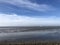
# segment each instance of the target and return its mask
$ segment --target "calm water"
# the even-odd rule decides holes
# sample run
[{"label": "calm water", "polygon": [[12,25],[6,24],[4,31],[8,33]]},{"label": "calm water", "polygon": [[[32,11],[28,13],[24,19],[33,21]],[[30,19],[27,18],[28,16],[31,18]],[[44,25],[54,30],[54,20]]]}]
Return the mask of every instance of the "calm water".
[{"label": "calm water", "polygon": [[26,41],[31,40],[36,40],[45,41],[43,40],[47,41],[45,40],[50,41],[60,41],[60,29],[55,29],[47,30],[41,31],[43,30],[37,31],[32,31],[24,32],[20,32],[20,31],[15,29],[14,31],[14,29],[4,28],[0,28],[0,41],[5,41],[5,40],[9,41],[7,40],[12,41],[17,41],[22,40]]}]

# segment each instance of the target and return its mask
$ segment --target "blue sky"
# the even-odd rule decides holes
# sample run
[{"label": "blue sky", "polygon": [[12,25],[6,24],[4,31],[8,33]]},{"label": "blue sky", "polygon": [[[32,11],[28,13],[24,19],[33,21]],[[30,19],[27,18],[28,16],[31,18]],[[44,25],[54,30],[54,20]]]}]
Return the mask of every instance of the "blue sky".
[{"label": "blue sky", "polygon": [[0,0],[0,26],[46,26],[50,25],[48,26],[60,25],[60,7],[59,3],[60,5],[60,0]]}]

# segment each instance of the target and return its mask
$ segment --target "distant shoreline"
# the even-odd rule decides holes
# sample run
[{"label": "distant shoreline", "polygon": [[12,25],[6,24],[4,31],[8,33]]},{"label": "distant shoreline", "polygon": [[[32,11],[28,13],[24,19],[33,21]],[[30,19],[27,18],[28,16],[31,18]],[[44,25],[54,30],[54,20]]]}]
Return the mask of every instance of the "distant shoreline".
[{"label": "distant shoreline", "polygon": [[31,31],[37,31],[42,30],[42,31],[46,30],[50,30],[54,29],[58,30],[56,29],[60,29],[60,26],[41,26],[43,27],[37,26],[27,26],[29,27],[23,26],[2,26],[4,27],[0,27],[0,30],[19,30],[20,32]]}]

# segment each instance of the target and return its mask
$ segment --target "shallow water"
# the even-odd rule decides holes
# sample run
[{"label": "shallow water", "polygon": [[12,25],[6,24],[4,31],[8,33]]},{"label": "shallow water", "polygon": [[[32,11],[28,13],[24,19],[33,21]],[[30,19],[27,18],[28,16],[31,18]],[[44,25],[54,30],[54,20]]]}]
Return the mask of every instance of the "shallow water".
[{"label": "shallow water", "polygon": [[[11,27],[12,28],[8,27],[8,28],[5,27],[3,28],[4,27],[0,28],[0,41],[21,41],[22,40],[26,41],[30,40],[28,41],[32,40],[36,40],[45,41],[43,40],[48,41],[60,41],[60,29],[54,29],[42,30],[29,31],[27,31],[31,29],[30,28],[26,28],[14,27],[15,28]],[[26,30],[26,31],[25,32],[25,30]]]},{"label": "shallow water", "polygon": [[43,40],[47,41],[45,40],[50,41],[60,41],[60,30],[50,30],[52,31],[48,30],[49,31],[44,30],[46,31],[36,31],[24,32],[20,32],[8,33],[0,33],[0,41],[5,41],[5,40],[9,41],[13,41],[24,40],[24,41],[31,40],[40,40],[43,41]]}]

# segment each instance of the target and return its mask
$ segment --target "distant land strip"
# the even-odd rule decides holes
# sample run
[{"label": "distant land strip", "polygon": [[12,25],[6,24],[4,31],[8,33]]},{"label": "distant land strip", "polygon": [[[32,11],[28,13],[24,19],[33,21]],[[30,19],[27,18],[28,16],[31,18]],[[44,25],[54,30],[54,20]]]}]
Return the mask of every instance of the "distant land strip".
[{"label": "distant land strip", "polygon": [[38,31],[42,30],[42,31],[46,30],[50,30],[57,29],[55,30],[59,29],[60,31],[60,26],[5,26],[1,27],[0,25],[0,29],[5,30],[11,30],[9,31],[14,30],[15,30],[16,33],[19,29],[19,32],[32,31]]}]

